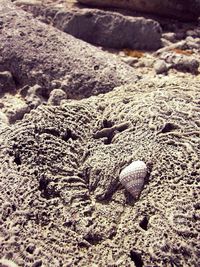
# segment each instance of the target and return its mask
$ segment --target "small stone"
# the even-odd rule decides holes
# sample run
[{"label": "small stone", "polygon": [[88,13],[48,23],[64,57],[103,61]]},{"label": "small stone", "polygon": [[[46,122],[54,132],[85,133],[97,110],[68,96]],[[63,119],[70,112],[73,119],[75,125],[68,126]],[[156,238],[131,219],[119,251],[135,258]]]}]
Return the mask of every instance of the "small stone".
[{"label": "small stone", "polygon": [[174,67],[178,70],[186,72],[191,72],[189,73],[197,74],[199,66],[199,63],[196,59],[192,58],[190,59],[186,57],[182,57],[175,65]]},{"label": "small stone", "polygon": [[189,37],[189,36],[194,38],[199,37],[200,37],[200,30],[196,29],[198,30],[188,30],[186,33],[187,36]]},{"label": "small stone", "polygon": [[154,69],[156,73],[156,74],[160,74],[167,73],[168,69],[166,62],[163,60],[157,60],[154,65]]},{"label": "small stone", "polygon": [[162,36],[163,38],[173,43],[175,43],[177,41],[176,38],[176,34],[172,32],[167,32],[169,33],[163,33]]},{"label": "small stone", "polygon": [[38,260],[34,262],[32,266],[33,267],[41,267],[42,265],[42,260]]},{"label": "small stone", "polygon": [[27,96],[30,96],[34,94],[34,95],[38,95],[38,96],[42,94],[42,87],[40,85],[36,84],[34,86],[30,87],[27,91]]},{"label": "small stone", "polygon": [[129,57],[122,57],[121,60],[125,63],[131,66],[135,66],[133,65],[138,62],[138,59],[137,58]]},{"label": "small stone", "polygon": [[13,107],[13,109],[12,109],[7,112],[6,111],[7,118],[8,116],[9,123],[13,124],[14,123],[18,120],[21,120],[23,118],[24,114],[28,113],[30,110],[28,106],[24,103],[19,106]]},{"label": "small stone", "polygon": [[185,72],[189,72],[195,74],[199,73],[198,72],[199,64],[198,60],[191,56],[192,55],[187,55],[179,53],[172,52],[162,53],[161,59],[165,60],[166,63],[170,64],[171,68],[177,69],[179,71]]},{"label": "small stone", "polygon": [[35,108],[41,104],[44,100],[42,96],[43,93],[41,92],[43,91],[42,87],[37,84],[33,86],[28,89],[26,95],[25,99],[27,104],[32,108]]},{"label": "small stone", "polygon": [[65,92],[63,90],[59,89],[54,89],[50,94],[50,96],[48,100],[48,104],[53,105],[60,105],[60,103],[62,100],[67,98],[67,96]]},{"label": "small stone", "polygon": [[190,36],[189,35],[186,39],[187,44],[188,48],[193,49],[199,49],[200,47],[199,42],[199,38],[194,38]]}]

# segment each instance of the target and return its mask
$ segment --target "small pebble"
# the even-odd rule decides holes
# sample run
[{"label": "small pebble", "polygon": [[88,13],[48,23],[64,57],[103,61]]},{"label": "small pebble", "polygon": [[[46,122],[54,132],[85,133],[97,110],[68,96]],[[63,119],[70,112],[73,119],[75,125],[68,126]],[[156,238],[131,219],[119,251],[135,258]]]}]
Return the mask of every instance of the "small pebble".
[{"label": "small pebble", "polygon": [[154,69],[156,73],[156,74],[160,74],[167,73],[168,69],[166,62],[163,60],[157,60],[154,65]]}]

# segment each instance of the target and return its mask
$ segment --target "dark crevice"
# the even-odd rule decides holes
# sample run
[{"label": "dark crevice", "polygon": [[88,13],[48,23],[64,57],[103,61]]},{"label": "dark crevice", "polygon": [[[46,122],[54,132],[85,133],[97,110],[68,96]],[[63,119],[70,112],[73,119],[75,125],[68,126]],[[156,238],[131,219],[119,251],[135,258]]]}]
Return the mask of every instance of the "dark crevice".
[{"label": "dark crevice", "polygon": [[106,119],[104,119],[102,123],[103,124],[103,128],[110,128],[115,124],[113,122]]},{"label": "dark crevice", "polygon": [[99,70],[99,66],[97,65],[95,65],[94,68],[94,70]]},{"label": "dark crevice", "polygon": [[69,129],[67,129],[67,131],[61,136],[63,140],[67,142],[69,139],[76,140],[78,139],[78,136],[76,134],[72,133],[73,132]]},{"label": "dark crevice", "polygon": [[89,233],[84,239],[89,243],[92,245],[96,245],[100,243],[102,241],[102,237],[97,234],[95,234]]},{"label": "dark crevice", "polygon": [[149,220],[147,216],[145,216],[141,221],[139,224],[139,225],[143,230],[147,231],[148,227]]},{"label": "dark crevice", "polygon": [[42,260],[39,260],[35,262],[34,263],[32,266],[33,267],[41,267],[42,265]]},{"label": "dark crevice", "polygon": [[108,134],[107,139],[105,139],[104,144],[106,144],[107,145],[112,143],[112,140],[115,135],[115,132],[110,132],[112,133]]},{"label": "dark crevice", "polygon": [[55,188],[49,188],[48,186],[50,182],[50,180],[44,176],[42,176],[39,181],[39,188],[38,188],[41,192],[41,196],[47,199],[56,198],[56,197],[60,197],[60,192],[57,192]]},{"label": "dark crevice", "polygon": [[144,266],[141,255],[139,255],[141,254],[135,251],[131,250],[130,253],[131,260],[134,262],[136,267],[143,267]]},{"label": "dark crevice", "polygon": [[129,128],[130,124],[129,122],[126,122],[115,125],[114,126],[112,122],[105,120],[104,119],[103,124],[104,128],[100,130],[95,133],[94,133],[93,137],[96,139],[105,138],[104,143],[105,144],[111,144],[113,138],[117,133],[122,132],[127,129]]},{"label": "dark crevice", "polygon": [[17,152],[14,159],[14,163],[15,161],[16,165],[20,166],[18,165],[21,165],[21,161],[20,157],[18,153]]},{"label": "dark crevice", "polygon": [[180,128],[179,126],[173,123],[166,123],[163,128],[162,127],[161,133],[166,133],[176,130]]},{"label": "dark crevice", "polygon": [[14,83],[16,88],[19,88],[21,85],[19,80],[16,76],[16,75],[11,72]]},{"label": "dark crevice", "polygon": [[39,190],[41,191],[46,190],[47,187],[49,183],[49,180],[47,179],[43,176],[42,176],[39,181]]}]

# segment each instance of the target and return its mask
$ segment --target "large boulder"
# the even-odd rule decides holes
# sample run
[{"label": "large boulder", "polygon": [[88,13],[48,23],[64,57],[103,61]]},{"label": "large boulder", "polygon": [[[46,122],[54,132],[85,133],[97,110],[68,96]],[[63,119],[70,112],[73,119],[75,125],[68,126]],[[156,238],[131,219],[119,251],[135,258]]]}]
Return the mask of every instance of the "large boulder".
[{"label": "large boulder", "polygon": [[48,23],[50,22],[53,26],[63,31],[87,42],[100,46],[119,49],[128,48],[132,49],[153,50],[158,49],[161,45],[161,29],[159,23],[154,20],[141,17],[126,16],[114,11],[108,11],[91,8],[82,8],[75,6],[71,7],[69,4],[65,7],[61,7],[47,4],[33,5],[28,2],[26,4],[17,2],[24,10],[33,13],[34,16]]},{"label": "large boulder", "polygon": [[125,16],[115,12],[112,12],[95,9],[72,9],[70,10],[62,11],[57,13],[53,20],[53,25],[66,32],[78,38],[94,44],[106,47],[115,48],[119,49],[120,48],[140,49],[151,50],[158,49],[161,45],[161,29],[159,23],[153,20],[140,17],[135,17]]},{"label": "large boulder", "polygon": [[130,1],[124,0],[78,0],[80,3],[87,4],[95,6],[117,7],[127,9],[148,13],[152,13],[158,15],[163,15],[168,17],[177,18],[183,20],[193,20],[197,19],[200,15],[200,2],[199,0],[193,1],[195,0],[162,0],[164,1],[158,0],[128,0]]},{"label": "large boulder", "polygon": [[17,87],[28,85],[33,85],[37,84],[45,88],[47,92],[57,88],[60,88],[67,92],[68,97],[82,97],[100,93],[112,90],[115,86],[126,83],[136,81],[136,76],[134,70],[130,67],[119,60],[95,47],[74,37],[41,22],[33,18],[32,15],[25,12],[16,7],[8,1],[0,1],[0,8],[0,72],[10,71]]}]

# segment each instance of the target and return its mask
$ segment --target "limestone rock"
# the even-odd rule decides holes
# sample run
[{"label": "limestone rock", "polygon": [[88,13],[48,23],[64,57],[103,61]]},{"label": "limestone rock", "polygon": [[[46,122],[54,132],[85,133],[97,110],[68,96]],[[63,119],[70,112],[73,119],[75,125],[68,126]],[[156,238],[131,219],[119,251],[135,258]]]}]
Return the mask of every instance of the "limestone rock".
[{"label": "limestone rock", "polygon": [[168,67],[165,61],[163,60],[157,60],[154,65],[155,72],[158,74],[162,74],[167,72],[168,71]]},{"label": "limestone rock", "polygon": [[153,20],[141,17],[137,17],[125,16],[115,12],[99,10],[97,9],[69,9],[69,10],[57,12],[52,21],[53,25],[65,32],[85,41],[96,45],[113,48],[125,48],[136,49],[153,50],[158,49],[161,45],[161,29],[159,23]]},{"label": "limestone rock", "polygon": [[[170,68],[172,68],[176,69],[180,71],[194,73],[192,74],[196,74],[198,73],[199,65],[199,61],[192,56],[183,54],[181,54],[174,52],[164,52],[160,57],[160,59],[165,61],[166,63],[170,65]],[[184,54],[184,51],[183,52]]]},{"label": "limestone rock", "polygon": [[[21,93],[29,107],[32,109],[37,107],[44,102],[44,99],[45,91],[40,85],[36,84],[36,85],[29,87],[27,86],[23,89],[22,88]],[[23,93],[22,94],[22,89],[23,91]]]},{"label": "limestone rock", "polygon": [[5,93],[1,98],[0,106],[1,120],[8,124],[11,123],[11,124],[16,122],[18,120],[22,119],[25,113],[27,113],[30,111],[29,107],[24,100],[19,95],[15,94]]},{"label": "limestone rock", "polygon": [[53,105],[60,105],[60,104],[62,100],[67,98],[67,96],[65,92],[63,90],[59,89],[55,89],[51,91],[50,96],[48,100],[48,104]]},{"label": "limestone rock", "polygon": [[163,15],[168,17],[177,18],[183,20],[194,20],[198,18],[200,13],[200,1],[198,0],[189,0],[185,1],[181,0],[162,0],[164,1],[156,0],[150,0],[152,1],[146,0],[128,0],[130,1],[124,0],[77,0],[81,3],[94,6],[113,7],[117,7],[127,9],[131,9],[135,11],[137,11],[159,15]]},{"label": "limestone rock", "polygon": [[33,86],[37,84],[45,88],[49,94],[52,89],[52,81],[57,80],[62,83],[62,89],[68,93],[69,97],[85,97],[92,94],[96,94],[112,90],[115,86],[134,81],[137,79],[133,69],[110,55],[88,44],[39,21],[35,19],[29,14],[17,8],[8,1],[2,0],[1,2],[3,9],[0,13],[0,20],[3,26],[3,30],[0,36],[0,71],[7,69],[13,74],[18,85],[22,86],[27,85]]},{"label": "limestone rock", "polygon": [[[12,257],[18,266],[46,266],[50,267],[71,266],[104,266],[117,265],[123,267],[132,266],[139,261],[141,266],[198,266],[199,258],[198,246],[199,242],[199,190],[198,186],[200,171],[199,157],[200,153],[199,140],[200,125],[199,116],[200,83],[187,78],[171,79],[164,77],[163,79],[141,80],[133,84],[115,89],[111,92],[81,100],[64,100],[60,106],[41,105],[9,128],[4,128],[0,135],[0,257]],[[139,199],[136,203],[119,183],[119,174],[123,168],[135,160],[142,160],[147,163],[149,176]]]}]

